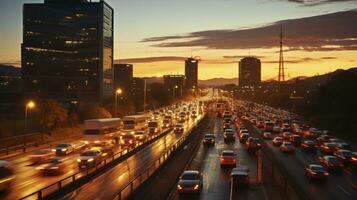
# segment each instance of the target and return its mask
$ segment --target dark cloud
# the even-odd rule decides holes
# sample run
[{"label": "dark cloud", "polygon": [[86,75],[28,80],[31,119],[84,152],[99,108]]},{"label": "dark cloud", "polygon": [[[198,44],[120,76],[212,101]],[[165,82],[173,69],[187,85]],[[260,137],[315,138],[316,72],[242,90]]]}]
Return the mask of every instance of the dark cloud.
[{"label": "dark cloud", "polygon": [[[228,59],[241,59],[245,57],[248,57],[250,55],[235,55],[231,56],[223,56],[223,58]],[[260,59],[265,58],[265,56],[253,56]]]},{"label": "dark cloud", "polygon": [[186,35],[179,35],[158,37],[146,38],[141,42],[151,42],[153,47],[202,47],[210,49],[238,49],[261,48],[269,49],[270,48],[278,47],[279,43],[279,39],[280,25],[282,25],[284,30],[284,46],[287,51],[294,51],[298,50],[311,51],[355,50],[357,50],[357,10],[346,11],[310,17],[280,21],[261,27],[247,29],[229,30],[212,30],[193,32]]},{"label": "dark cloud", "polygon": [[188,58],[187,57],[171,56],[163,56],[159,57],[147,57],[131,58],[115,60],[115,63],[148,63],[155,62],[172,61],[183,61]]},{"label": "dark cloud", "polygon": [[283,0],[281,1],[286,1],[295,3],[300,4],[306,6],[315,6],[324,4],[333,3],[351,2],[357,1],[355,0]]},{"label": "dark cloud", "polygon": [[[317,58],[305,57],[303,58],[298,58],[286,59],[285,58],[284,63],[289,63],[293,64],[300,63],[311,62],[315,62],[323,60],[337,59],[337,57],[323,57]],[[274,64],[279,63],[279,60],[267,60],[265,61],[261,61],[264,63],[272,63]]]}]

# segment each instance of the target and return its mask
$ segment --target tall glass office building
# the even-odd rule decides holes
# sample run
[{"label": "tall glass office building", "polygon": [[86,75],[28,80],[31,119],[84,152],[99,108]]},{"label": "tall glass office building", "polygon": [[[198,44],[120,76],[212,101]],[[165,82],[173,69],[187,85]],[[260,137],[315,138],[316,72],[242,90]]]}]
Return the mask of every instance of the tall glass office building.
[{"label": "tall glass office building", "polygon": [[90,102],[100,102],[113,95],[113,18],[114,13],[112,8],[102,0],[98,1],[78,0],[44,0],[44,3],[39,3],[24,4],[23,11],[23,32],[22,55],[22,75],[25,82],[25,93],[40,98],[50,98],[68,102],[75,102],[79,101]]}]

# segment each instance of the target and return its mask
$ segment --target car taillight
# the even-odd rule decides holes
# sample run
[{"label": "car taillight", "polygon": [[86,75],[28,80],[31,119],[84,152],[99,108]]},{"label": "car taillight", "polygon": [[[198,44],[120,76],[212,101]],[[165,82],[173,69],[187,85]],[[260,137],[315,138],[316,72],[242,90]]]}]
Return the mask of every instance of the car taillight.
[{"label": "car taillight", "polygon": [[324,172],[324,176],[329,176],[329,173],[328,172]]},{"label": "car taillight", "polygon": [[311,172],[312,175],[316,175],[318,173],[315,172]]}]

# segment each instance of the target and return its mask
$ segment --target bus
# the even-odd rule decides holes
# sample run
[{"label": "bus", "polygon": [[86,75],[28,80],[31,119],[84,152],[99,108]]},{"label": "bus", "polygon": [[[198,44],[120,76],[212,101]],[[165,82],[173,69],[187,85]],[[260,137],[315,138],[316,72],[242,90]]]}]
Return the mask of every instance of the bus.
[{"label": "bus", "polygon": [[113,140],[118,141],[120,134],[119,130],[120,130],[122,122],[120,118],[107,118],[105,119],[95,119],[85,120],[84,123],[84,139],[86,143],[100,142],[102,141]]},{"label": "bus", "polygon": [[125,133],[127,133],[134,134],[136,130],[137,131],[141,130],[142,131],[146,131],[148,126],[147,121],[147,116],[145,115],[131,115],[129,116],[125,116],[123,119],[123,127],[122,131]]}]

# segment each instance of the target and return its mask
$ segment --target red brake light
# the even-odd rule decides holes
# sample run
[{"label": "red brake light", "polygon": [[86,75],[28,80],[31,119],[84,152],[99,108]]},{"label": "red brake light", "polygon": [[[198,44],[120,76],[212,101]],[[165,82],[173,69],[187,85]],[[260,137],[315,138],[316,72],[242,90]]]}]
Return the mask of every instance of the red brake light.
[{"label": "red brake light", "polygon": [[324,172],[324,176],[329,176],[329,173],[328,172]]}]

